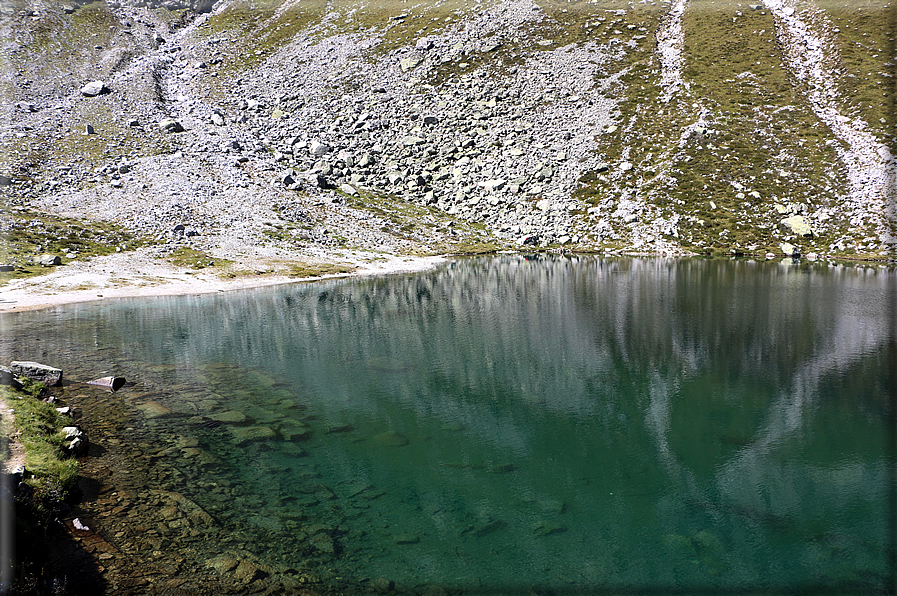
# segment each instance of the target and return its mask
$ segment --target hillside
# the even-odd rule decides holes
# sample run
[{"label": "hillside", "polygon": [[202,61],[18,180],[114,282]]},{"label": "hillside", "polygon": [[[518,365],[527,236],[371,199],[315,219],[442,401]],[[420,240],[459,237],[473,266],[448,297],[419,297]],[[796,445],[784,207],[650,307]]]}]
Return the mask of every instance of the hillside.
[{"label": "hillside", "polygon": [[[383,2],[332,0],[161,2],[28,3],[5,0],[0,2],[3,106],[0,164],[6,249],[7,278],[37,273],[32,261],[38,253],[55,252],[66,262],[94,254],[132,251],[213,265],[227,276],[262,271],[322,272],[346,270],[391,255],[423,255],[523,248],[674,255],[782,255],[784,242],[802,253],[834,258],[893,259],[897,239],[894,89],[897,12],[892,3],[773,0],[751,4],[727,0]],[[98,95],[81,89],[92,80],[105,83]]]}]

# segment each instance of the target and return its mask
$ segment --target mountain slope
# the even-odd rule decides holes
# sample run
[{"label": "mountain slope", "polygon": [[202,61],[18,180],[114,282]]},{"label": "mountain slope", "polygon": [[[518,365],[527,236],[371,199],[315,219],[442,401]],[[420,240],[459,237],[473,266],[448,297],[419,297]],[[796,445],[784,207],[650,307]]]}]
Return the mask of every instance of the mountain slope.
[{"label": "mountain slope", "polygon": [[[752,5],[726,0],[676,0],[672,2],[554,1],[386,3],[310,0],[267,2],[223,0],[212,6],[54,5],[3,5],[5,124],[1,128],[6,229],[15,229],[17,213],[37,211],[113,222],[129,231],[150,236],[161,253],[185,245],[217,257],[265,262],[276,269],[300,260],[362,262],[382,253],[428,254],[526,246],[592,251],[632,251],[663,254],[781,254],[783,241],[817,255],[886,259],[894,256],[895,182],[893,99],[895,9],[885,2],[841,3],[772,0]],[[110,92],[91,98],[78,93],[81,84],[104,79]],[[167,134],[157,124],[166,118],[176,118],[186,131]],[[7,259],[25,261],[33,247],[13,247]]]}]

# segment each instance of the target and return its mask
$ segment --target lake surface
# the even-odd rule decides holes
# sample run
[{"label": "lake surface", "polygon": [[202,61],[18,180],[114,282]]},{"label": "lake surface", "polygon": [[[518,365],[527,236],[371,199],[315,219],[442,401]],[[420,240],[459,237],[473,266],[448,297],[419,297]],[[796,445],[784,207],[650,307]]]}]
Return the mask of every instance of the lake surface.
[{"label": "lake surface", "polygon": [[888,268],[784,261],[506,257],[460,260],[422,274],[321,282],[217,295],[113,301],[0,317],[4,360],[33,359],[64,368],[68,379],[84,380],[115,373],[133,382],[115,395],[71,385],[63,397],[78,406],[96,447],[85,463],[85,501],[78,511],[111,546],[102,562],[110,588],[181,575],[250,586],[274,581],[437,594],[440,588],[486,593],[568,592],[739,593],[810,592],[867,593],[893,588],[895,532],[895,410],[897,272]]}]

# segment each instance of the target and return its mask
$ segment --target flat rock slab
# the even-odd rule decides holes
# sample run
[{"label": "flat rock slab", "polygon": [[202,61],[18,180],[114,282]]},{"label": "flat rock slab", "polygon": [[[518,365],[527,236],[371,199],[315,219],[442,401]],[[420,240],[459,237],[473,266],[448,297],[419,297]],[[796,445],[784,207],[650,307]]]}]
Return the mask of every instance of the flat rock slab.
[{"label": "flat rock slab", "polygon": [[58,385],[61,381],[63,373],[62,369],[55,368],[50,366],[31,361],[15,361],[11,363],[10,368],[14,374],[26,377],[34,381],[43,383],[48,386],[53,386]]},{"label": "flat rock slab", "polygon": [[229,410],[216,414],[210,415],[208,418],[213,421],[225,424],[241,424],[246,423],[248,419],[246,415],[238,411]]},{"label": "flat rock slab", "polygon": [[269,427],[259,426],[253,426],[249,427],[229,427],[234,443],[238,446],[242,446],[250,443],[257,442],[266,441],[274,439],[277,435],[275,431]]}]

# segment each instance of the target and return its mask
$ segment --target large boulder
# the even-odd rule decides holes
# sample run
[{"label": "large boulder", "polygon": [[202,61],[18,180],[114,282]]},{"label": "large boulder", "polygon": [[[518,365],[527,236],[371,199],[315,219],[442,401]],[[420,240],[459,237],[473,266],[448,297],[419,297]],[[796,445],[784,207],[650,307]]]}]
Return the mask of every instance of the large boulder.
[{"label": "large boulder", "polygon": [[93,81],[84,85],[80,90],[81,94],[88,97],[93,97],[104,93],[108,90],[104,81]]},{"label": "large boulder", "polygon": [[794,215],[781,221],[781,225],[786,229],[798,236],[809,237],[813,235],[810,225],[802,215]]},{"label": "large boulder", "polygon": [[32,379],[34,381],[43,383],[48,386],[54,386],[59,384],[62,379],[63,371],[57,368],[31,361],[12,361],[10,368],[14,374]]},{"label": "large boulder", "polygon": [[12,370],[10,368],[0,364],[0,385],[12,385],[14,377]]},{"label": "large boulder", "polygon": [[182,125],[178,120],[172,118],[165,118],[159,122],[159,129],[166,133],[176,133],[185,131]]},{"label": "large boulder", "polygon": [[37,263],[43,266],[56,266],[61,264],[61,259],[58,255],[48,254],[43,254],[36,258]]}]

